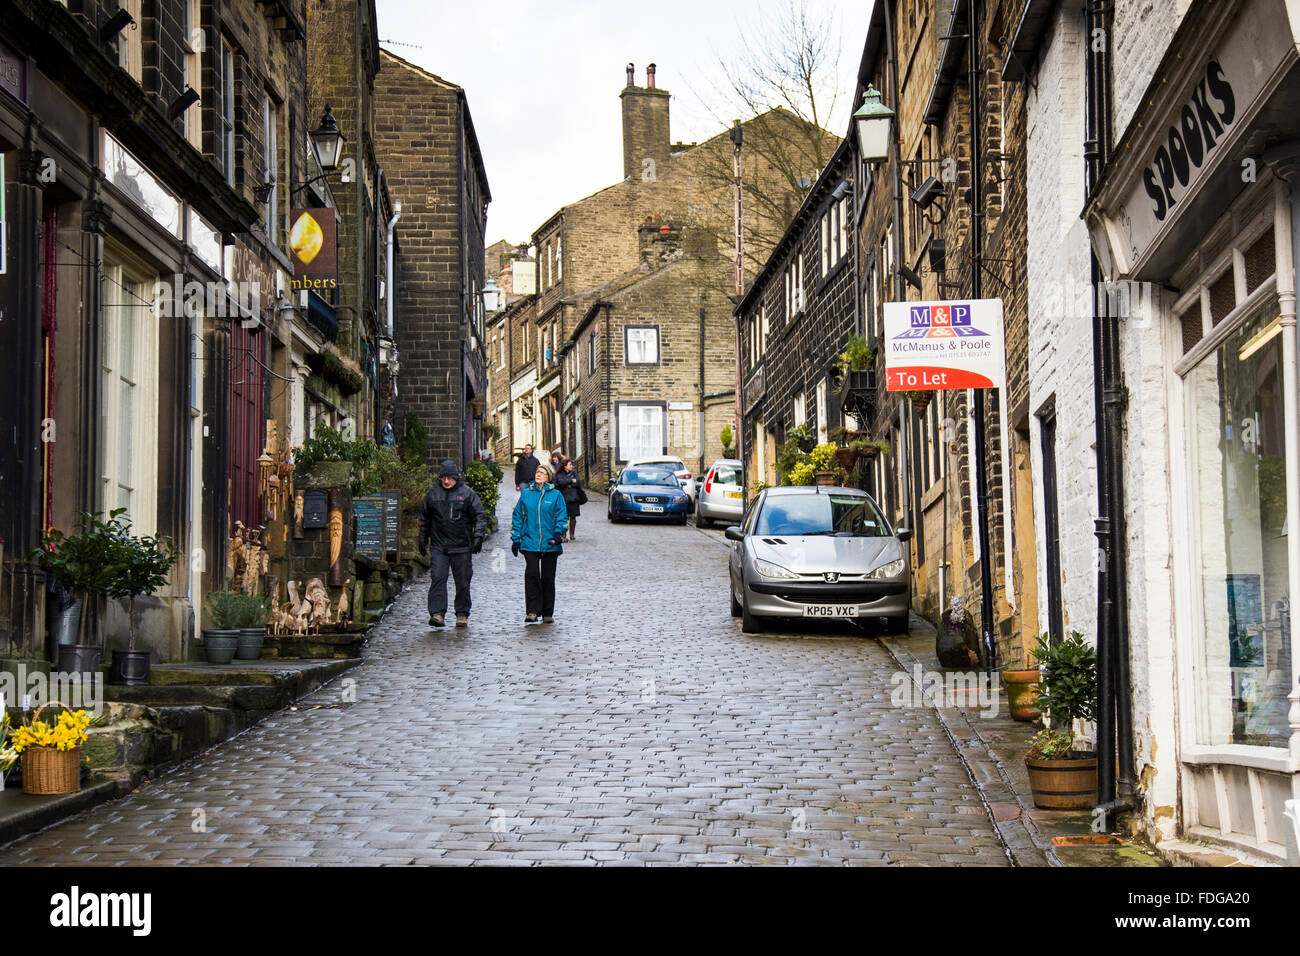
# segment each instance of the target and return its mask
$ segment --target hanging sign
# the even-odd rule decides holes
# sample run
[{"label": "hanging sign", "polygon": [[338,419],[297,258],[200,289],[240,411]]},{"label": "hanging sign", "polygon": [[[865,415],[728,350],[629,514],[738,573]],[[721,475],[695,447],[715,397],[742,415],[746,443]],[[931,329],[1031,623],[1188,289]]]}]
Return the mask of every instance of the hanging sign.
[{"label": "hanging sign", "polygon": [[319,292],[337,287],[337,258],[335,209],[327,207],[294,209],[290,211],[291,226],[289,244],[294,274],[291,285],[294,291],[311,290]]},{"label": "hanging sign", "polygon": [[976,388],[1001,388],[1005,386],[1005,350],[1002,301],[998,298],[960,301],[902,302],[886,303],[884,307],[885,343],[885,367],[888,391],[937,390]]}]

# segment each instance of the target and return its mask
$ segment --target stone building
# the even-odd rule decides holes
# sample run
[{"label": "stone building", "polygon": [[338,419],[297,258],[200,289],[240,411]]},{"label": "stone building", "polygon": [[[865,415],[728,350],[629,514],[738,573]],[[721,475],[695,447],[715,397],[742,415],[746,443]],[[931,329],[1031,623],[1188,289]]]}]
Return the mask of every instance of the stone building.
[{"label": "stone building", "polygon": [[[23,394],[3,412],[17,444],[0,481],[30,507],[11,509],[5,540],[4,616],[29,653],[40,655],[40,580],[21,559],[45,527],[74,528],[78,512],[124,507],[136,533],[169,536],[185,555],[158,596],[141,601],[141,642],[161,661],[188,656],[203,593],[224,583],[227,536],[235,519],[253,527],[265,518],[256,480],[268,419],[277,420],[283,438],[304,406],[290,351],[302,362],[324,348],[325,337],[293,296],[287,238],[293,185],[308,178],[306,82],[306,11],[302,1],[177,0],[149,5],[26,0],[0,6],[0,36],[11,82],[1,100],[7,172],[15,184],[7,226],[6,312],[31,315],[32,323],[6,323],[4,353]],[[106,625],[110,649],[125,629],[123,609],[112,605]]]},{"label": "stone building", "polygon": [[[623,180],[558,210],[531,237],[536,259],[535,323],[516,346],[516,354],[532,355],[532,368],[512,378],[512,401],[528,412],[514,417],[528,422],[527,432],[535,446],[560,449],[577,460],[585,479],[601,485],[621,461],[618,441],[620,396],[611,393],[597,401],[591,377],[613,382],[620,375],[604,373],[604,350],[598,350],[596,366],[576,360],[576,337],[582,324],[603,287],[620,288],[638,270],[648,274],[667,262],[647,262],[653,246],[646,236],[664,228],[670,237],[681,237],[681,256],[711,263],[734,244],[732,146],[726,131],[700,144],[674,144],[670,138],[669,93],[657,85],[655,64],[647,67],[645,87],[635,86],[635,69],[629,64],[626,84],[620,94],[623,122]],[[789,173],[762,159],[759,143],[781,141],[791,145],[795,164],[811,180],[839,140],[831,134],[808,127],[783,110],[774,110],[741,124],[752,147],[744,173],[747,182],[771,200],[746,218],[747,271],[758,268],[800,202],[800,191]],[[666,345],[653,397],[642,388],[630,414],[642,415],[640,399],[662,403],[666,415],[643,423],[658,437],[645,443],[666,450],[671,443],[685,460],[698,462],[720,447],[709,416],[721,416],[721,397],[704,391],[712,408],[703,424],[698,368],[686,383],[664,373],[686,359],[699,360],[699,304],[689,320],[694,328],[687,352],[668,356]],[[669,412],[693,424],[694,439],[668,442]],[[735,339],[730,318],[716,317],[719,328],[706,331],[705,353],[725,334]],[[651,325],[647,316],[632,315],[607,328],[623,338],[623,323]],[[698,273],[697,267],[665,269],[665,277]],[[673,329],[674,350],[687,343],[684,329]],[[731,292],[732,282],[724,272],[717,290]],[[653,333],[646,329],[644,348],[654,349]],[[734,345],[728,368],[734,393]],[[712,235],[710,239],[690,239],[693,230]],[[601,454],[593,456],[592,441],[601,446]]]},{"label": "stone building", "polygon": [[428,431],[431,461],[452,460],[468,464],[483,446],[479,425],[487,413],[486,331],[483,292],[485,285],[485,230],[490,191],[465,90],[384,50],[376,95],[377,125],[375,147],[394,197],[404,204],[396,229],[401,249],[401,270],[396,280],[397,307],[403,318],[395,333],[400,359],[398,394],[400,427],[408,414],[418,415]]}]

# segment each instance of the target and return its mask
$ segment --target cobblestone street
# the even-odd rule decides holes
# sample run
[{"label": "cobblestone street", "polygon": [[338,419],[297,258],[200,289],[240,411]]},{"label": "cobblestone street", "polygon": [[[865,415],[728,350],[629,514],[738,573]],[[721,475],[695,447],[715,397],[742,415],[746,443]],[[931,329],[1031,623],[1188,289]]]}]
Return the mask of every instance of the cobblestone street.
[{"label": "cobblestone street", "polygon": [[594,494],[559,565],[555,624],[523,624],[523,561],[509,555],[509,516],[515,493],[509,488],[497,508],[502,526],[476,560],[470,628],[433,630],[426,627],[426,576],[407,589],[368,642],[364,665],[228,743],[120,800],[15,844],[0,854],[0,864],[335,864],[738,863],[747,864],[1006,865],[1008,861],[977,794],[932,710],[891,706],[893,661],[878,644],[844,626],[825,624],[813,632],[745,636],[728,612],[723,534],[679,526],[611,525]]}]

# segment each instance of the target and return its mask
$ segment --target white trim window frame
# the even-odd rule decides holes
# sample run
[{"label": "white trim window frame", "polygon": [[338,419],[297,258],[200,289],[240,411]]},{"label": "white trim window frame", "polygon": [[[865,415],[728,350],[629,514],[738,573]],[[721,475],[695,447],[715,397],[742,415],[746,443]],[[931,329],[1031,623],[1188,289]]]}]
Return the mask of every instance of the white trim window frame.
[{"label": "white trim window frame", "polygon": [[219,40],[218,55],[218,66],[219,88],[215,131],[218,142],[218,153],[223,174],[228,185],[235,186],[235,103],[234,50],[223,35]]},{"label": "white trim window frame", "polygon": [[158,320],[152,293],[155,279],[135,274],[110,260],[106,261],[103,282],[103,347],[101,359],[100,406],[101,448],[99,506],[104,513],[125,506],[136,536],[152,535],[156,532],[157,476],[148,470],[156,465],[158,454],[158,372]]},{"label": "white trim window frame", "polygon": [[659,327],[654,325],[630,325],[624,327],[625,335],[625,364],[630,366],[637,365],[651,366],[660,364],[660,352]]},{"label": "white trim window frame", "polygon": [[[183,86],[199,91],[202,87],[202,67],[201,62],[205,39],[200,17],[199,0],[184,0],[185,16],[185,35],[182,40]],[[200,100],[187,108],[183,114],[185,138],[200,151],[202,147],[202,113]]]},{"label": "white trim window frame", "polygon": [[264,209],[267,239],[278,248],[280,244],[279,189],[279,162],[278,133],[280,108],[268,91],[263,96],[263,182],[272,185]]},{"label": "white trim window frame", "polygon": [[664,405],[656,403],[618,403],[618,461],[627,461],[663,455],[666,448],[666,415]]}]

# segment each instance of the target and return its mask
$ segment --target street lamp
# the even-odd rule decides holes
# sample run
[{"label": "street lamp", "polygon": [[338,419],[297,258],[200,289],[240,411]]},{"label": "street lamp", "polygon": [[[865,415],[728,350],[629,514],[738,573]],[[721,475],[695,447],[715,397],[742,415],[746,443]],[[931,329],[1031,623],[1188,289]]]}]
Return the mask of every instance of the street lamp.
[{"label": "street lamp", "polygon": [[481,292],[485,312],[489,313],[496,312],[500,308],[501,292],[496,283],[494,277],[489,276],[484,287]]},{"label": "street lamp", "polygon": [[865,92],[862,104],[853,116],[858,136],[860,154],[863,161],[871,163],[884,161],[889,158],[892,123],[896,113],[882,103],[879,92],[875,90],[874,85],[869,84]]},{"label": "street lamp", "polygon": [[331,105],[327,104],[319,127],[310,133],[316,157],[322,170],[328,172],[337,168],[345,138],[339,129],[332,113]]}]

